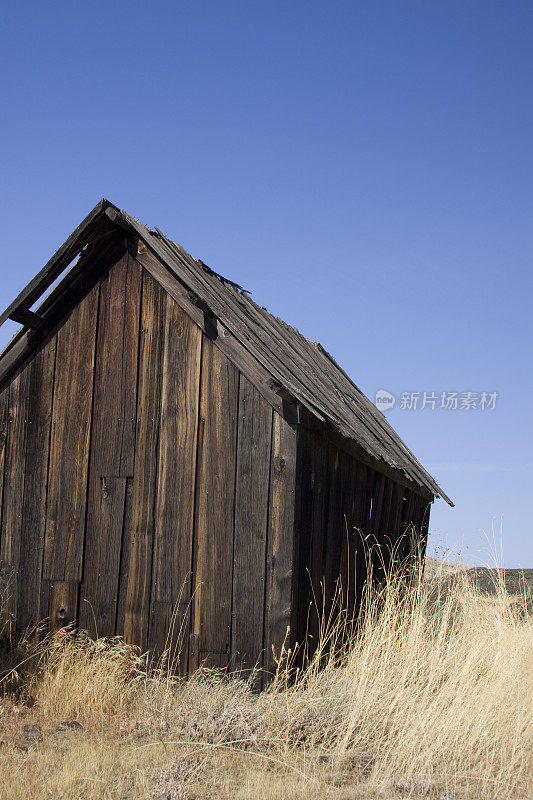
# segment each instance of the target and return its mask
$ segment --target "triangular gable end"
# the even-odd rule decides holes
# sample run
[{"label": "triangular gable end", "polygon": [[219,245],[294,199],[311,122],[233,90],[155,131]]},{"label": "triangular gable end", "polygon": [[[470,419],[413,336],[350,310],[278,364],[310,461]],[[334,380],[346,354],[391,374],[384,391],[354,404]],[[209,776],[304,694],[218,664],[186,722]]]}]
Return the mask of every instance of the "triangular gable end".
[{"label": "triangular gable end", "polygon": [[[239,287],[194,258],[158,230],[152,231],[105,199],[96,206],[39,273],[0,316],[0,325],[9,318],[23,325],[0,356],[0,386],[49,330],[58,323],[101,271],[128,250],[139,264],[150,273],[276,410],[287,418],[298,405],[327,430],[339,445],[376,469],[432,498],[440,496],[453,504],[405,445],[383,416],[321,347],[310,342],[293,329],[261,308]],[[35,311],[31,307],[66,270],[65,275]]]}]

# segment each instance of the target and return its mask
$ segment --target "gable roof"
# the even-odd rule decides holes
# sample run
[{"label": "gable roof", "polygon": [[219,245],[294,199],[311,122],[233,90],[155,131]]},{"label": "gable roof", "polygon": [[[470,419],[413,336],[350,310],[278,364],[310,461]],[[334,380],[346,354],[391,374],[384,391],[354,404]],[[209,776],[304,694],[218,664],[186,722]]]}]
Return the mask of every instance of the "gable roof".
[{"label": "gable roof", "polygon": [[[135,235],[164,266],[178,287],[187,293],[190,303],[221,325],[225,335],[232,336],[268,380],[271,388],[282,396],[298,402],[314,417],[325,424],[339,439],[352,444],[370,459],[374,467],[397,477],[453,504],[400,438],[383,415],[352,381],[320,344],[310,341],[296,330],[255,303],[243,289],[193,257],[159,230],[150,230],[138,221],[106,200],[102,200],[91,212],[38,274],[0,316],[0,326],[8,317],[24,325],[0,355],[0,381],[20,362],[40,330],[49,327],[68,306],[71,289],[82,282],[91,258],[81,257],[34,312],[29,309],[42,294],[64,271],[78,254],[89,254],[96,249],[102,262],[102,247],[109,255],[118,247],[124,248],[124,234]],[[254,374],[248,378],[254,383]]]}]

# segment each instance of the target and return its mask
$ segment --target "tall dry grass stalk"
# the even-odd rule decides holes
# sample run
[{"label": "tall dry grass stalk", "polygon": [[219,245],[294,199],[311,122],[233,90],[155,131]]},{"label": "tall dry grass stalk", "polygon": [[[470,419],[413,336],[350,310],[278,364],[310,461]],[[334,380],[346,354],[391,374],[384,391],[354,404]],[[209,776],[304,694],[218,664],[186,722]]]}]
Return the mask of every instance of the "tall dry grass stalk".
[{"label": "tall dry grass stalk", "polygon": [[[375,784],[433,788],[437,786],[498,797],[523,795],[533,776],[533,622],[525,612],[526,596],[511,606],[502,586],[498,586],[495,598],[482,597],[464,575],[458,574],[445,582],[424,583],[419,570],[409,585],[391,576],[383,589],[366,591],[361,628],[345,646],[340,661],[331,656],[325,666],[316,656],[291,692],[292,698],[320,710],[319,716],[326,728],[320,742],[333,750],[337,758],[367,754],[366,768]],[[341,638],[335,630],[333,639]]]},{"label": "tall dry grass stalk", "polygon": [[[368,590],[363,598],[365,612],[355,630],[343,615],[324,622],[318,650],[302,670],[294,670],[294,653],[278,653],[278,670],[267,690],[257,695],[245,680],[202,669],[188,681],[174,678],[166,669],[147,670],[146,661],[119,640],[92,642],[83,636],[66,633],[50,641],[39,655],[33,677],[25,683],[23,694],[37,719],[81,719],[87,731],[82,741],[71,744],[62,768],[47,762],[46,735],[37,756],[44,777],[35,797],[61,796],[69,797],[223,798],[352,798],[426,796],[438,798],[528,798],[533,774],[533,622],[526,610],[526,596],[510,605],[502,586],[494,597],[481,596],[462,574],[425,582],[419,569],[408,582],[390,575],[385,588]],[[7,775],[11,798],[23,797]],[[0,771],[6,750],[0,747]]]}]

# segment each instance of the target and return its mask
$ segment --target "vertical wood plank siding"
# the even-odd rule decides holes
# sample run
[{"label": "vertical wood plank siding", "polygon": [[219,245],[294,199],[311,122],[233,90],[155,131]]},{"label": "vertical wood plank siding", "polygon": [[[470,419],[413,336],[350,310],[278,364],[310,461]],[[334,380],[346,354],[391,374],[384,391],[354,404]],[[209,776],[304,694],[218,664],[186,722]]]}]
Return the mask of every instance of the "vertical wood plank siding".
[{"label": "vertical wood plank siding", "polygon": [[198,451],[196,543],[197,548],[194,605],[193,634],[198,636],[199,660],[215,667],[227,665],[230,655],[232,599],[234,511],[239,373],[212,341],[205,339],[203,344],[200,398],[200,415],[203,434]]},{"label": "vertical wood plank siding", "polygon": [[270,489],[267,546],[267,557],[264,632],[264,659],[263,664],[267,681],[275,672],[275,659],[280,657],[282,646],[289,648],[296,629],[296,609],[293,603],[293,595],[296,590],[295,582],[296,570],[294,530],[295,530],[297,440],[296,429],[292,427],[278,414],[274,412],[272,423],[272,434],[270,472]]},{"label": "vertical wood plank siding", "polygon": [[193,535],[200,370],[201,366],[202,335],[200,330],[170,296],[166,295],[165,327],[163,333],[159,460],[158,466],[151,604],[149,645],[154,649],[161,649],[162,644],[167,643],[178,656],[180,673],[186,672],[191,588],[191,564]]},{"label": "vertical wood plank siding", "polygon": [[124,535],[130,538],[130,550],[124,628],[124,638],[143,649],[147,649],[152,571],[152,557],[155,521],[154,517],[157,475],[161,401],[161,371],[162,331],[165,325],[166,299],[164,291],[150,275],[144,272],[143,277],[138,379],[137,420],[137,431],[132,496],[132,512],[131,525]]},{"label": "vertical wood plank siding", "polygon": [[79,613],[79,625],[94,635],[111,636],[115,633],[115,626],[119,568],[127,478],[132,476],[135,451],[135,427],[141,272],[127,253],[101,281],[95,366],[87,516],[85,536],[85,554]]},{"label": "vertical wood plank siding", "polygon": [[49,581],[79,582],[81,578],[87,492],[88,460],[91,424],[96,328],[98,309],[99,286],[97,284],[74,310],[57,334],[56,368],[55,372],[46,520],[43,577]]},{"label": "vertical wood plank siding", "polygon": [[33,623],[40,604],[46,512],[46,490],[48,478],[49,452],[56,349],[56,341],[54,337],[36,355],[26,368],[29,372],[29,384],[28,417],[26,435],[26,448],[23,507],[22,512],[22,530],[18,594],[17,620],[23,628]]},{"label": "vertical wood plank siding", "polygon": [[19,573],[22,527],[22,514],[24,491],[25,465],[25,447],[26,443],[29,370],[27,366],[15,376],[9,388],[8,405],[8,418],[7,449],[4,461],[4,473],[2,527],[0,555],[0,560],[7,566],[3,569],[8,583],[7,602],[7,611],[16,617],[17,613],[17,602],[20,586]]},{"label": "vertical wood plank siding", "polygon": [[246,378],[240,375],[237,450],[234,541],[233,546],[233,560],[232,633],[231,650],[235,669],[253,668],[262,659],[266,569],[266,550],[269,515],[269,477],[271,464],[272,408]]},{"label": "vertical wood plank siding", "polygon": [[7,564],[2,558],[2,554],[4,550],[4,537],[3,504],[4,480],[4,466],[8,449],[9,409],[9,384],[0,393],[0,571],[0,580],[2,580],[4,588],[7,581]]},{"label": "vertical wood plank siding", "polygon": [[382,579],[393,558],[405,557],[413,544],[410,534],[414,528],[419,539],[426,540],[429,517],[429,502],[334,447],[316,431],[302,428],[298,432],[298,495],[296,519],[297,584],[295,605],[297,609],[296,639],[300,644],[307,638],[309,651],[313,649],[321,622],[327,621],[333,602],[341,602],[351,616],[356,614],[370,564],[376,582]]},{"label": "vertical wood plank siding", "polygon": [[[411,522],[427,536],[428,502],[336,448],[317,431],[283,417],[265,397],[265,386],[254,387],[257,365],[246,376],[228,359],[228,344],[221,329],[203,327],[201,313],[190,316],[162,285],[166,270],[148,272],[131,255],[114,253],[115,264],[95,264],[86,292],[0,392],[0,591],[9,588],[9,610],[24,627],[48,617],[53,630],[75,621],[93,635],[124,635],[129,642],[160,653],[170,646],[181,674],[201,663],[247,671],[257,664],[273,674],[283,642],[288,648],[310,633],[316,643],[322,611],[327,615],[339,590],[343,605],[355,611],[365,573],[363,537],[396,542]],[[239,368],[248,357],[243,350]]]}]

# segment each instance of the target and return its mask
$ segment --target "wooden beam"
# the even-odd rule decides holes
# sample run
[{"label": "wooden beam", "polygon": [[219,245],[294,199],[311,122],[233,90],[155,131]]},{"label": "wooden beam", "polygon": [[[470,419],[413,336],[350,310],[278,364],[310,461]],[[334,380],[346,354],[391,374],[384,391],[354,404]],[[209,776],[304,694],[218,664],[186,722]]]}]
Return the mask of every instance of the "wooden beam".
[{"label": "wooden beam", "polygon": [[66,268],[86,243],[87,237],[97,222],[101,220],[106,209],[112,205],[108,200],[102,199],[92,210],[56,252],[43,268],[26,286],[0,316],[0,326],[15,313],[22,309],[29,309],[36,301]]},{"label": "wooden beam", "polygon": [[33,330],[38,329],[44,321],[42,317],[29,309],[25,308],[19,308],[10,315],[9,319]]},{"label": "wooden beam", "polygon": [[37,347],[62,318],[81,298],[96,280],[100,272],[110,267],[123,253],[125,249],[124,239],[120,236],[106,237],[105,244],[88,250],[75,266],[38,308],[38,316],[42,317],[44,323],[37,329],[21,328],[6,347],[0,356],[0,386],[32,350]]}]

